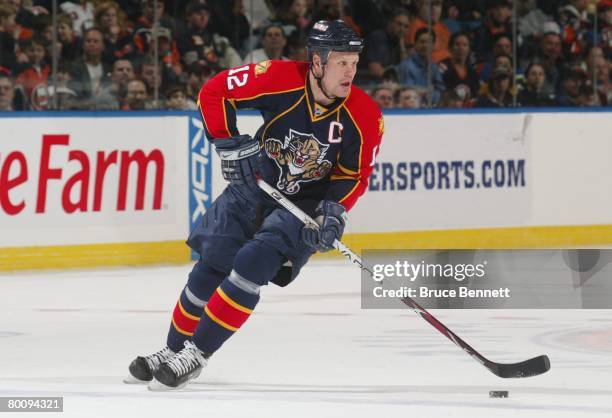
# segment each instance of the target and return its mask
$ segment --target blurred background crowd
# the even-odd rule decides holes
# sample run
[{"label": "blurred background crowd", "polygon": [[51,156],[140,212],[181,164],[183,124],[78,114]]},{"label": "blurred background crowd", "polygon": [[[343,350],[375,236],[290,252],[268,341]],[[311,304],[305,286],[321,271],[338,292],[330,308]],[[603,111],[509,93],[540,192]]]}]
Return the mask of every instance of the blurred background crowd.
[{"label": "blurred background crowd", "polygon": [[311,26],[319,19],[344,19],[366,40],[355,83],[368,91],[381,108],[565,107],[608,106],[612,103],[610,83],[612,48],[612,0],[191,0],[120,0],[116,1],[0,0],[0,111],[29,110],[98,110],[195,109],[198,91],[205,82],[221,70],[270,59],[306,60],[306,36]]}]

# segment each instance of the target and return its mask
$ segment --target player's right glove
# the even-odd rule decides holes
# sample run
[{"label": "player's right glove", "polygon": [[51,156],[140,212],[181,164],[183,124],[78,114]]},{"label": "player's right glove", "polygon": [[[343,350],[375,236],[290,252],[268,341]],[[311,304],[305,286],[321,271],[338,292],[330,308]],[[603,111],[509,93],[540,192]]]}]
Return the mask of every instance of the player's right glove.
[{"label": "player's right glove", "polygon": [[235,137],[214,140],[215,148],[221,160],[222,173],[224,178],[233,184],[246,184],[257,189],[257,177],[260,172],[260,149],[259,142],[248,135],[240,135]]},{"label": "player's right glove", "polygon": [[340,240],[343,234],[344,229],[347,217],[346,210],[342,204],[328,200],[324,200],[320,202],[315,211],[315,222],[319,225],[318,229],[311,225],[305,225],[302,229],[301,235],[303,242],[314,250],[321,252],[326,252],[334,248],[333,244],[335,240]]}]

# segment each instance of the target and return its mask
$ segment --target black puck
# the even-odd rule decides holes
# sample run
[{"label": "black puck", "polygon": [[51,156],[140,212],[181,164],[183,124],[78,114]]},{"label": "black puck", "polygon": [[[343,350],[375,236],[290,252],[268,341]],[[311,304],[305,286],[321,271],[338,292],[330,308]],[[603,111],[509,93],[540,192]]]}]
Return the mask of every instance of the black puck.
[{"label": "black puck", "polygon": [[508,398],[509,396],[509,392],[507,391],[489,391],[489,397],[494,398]]}]

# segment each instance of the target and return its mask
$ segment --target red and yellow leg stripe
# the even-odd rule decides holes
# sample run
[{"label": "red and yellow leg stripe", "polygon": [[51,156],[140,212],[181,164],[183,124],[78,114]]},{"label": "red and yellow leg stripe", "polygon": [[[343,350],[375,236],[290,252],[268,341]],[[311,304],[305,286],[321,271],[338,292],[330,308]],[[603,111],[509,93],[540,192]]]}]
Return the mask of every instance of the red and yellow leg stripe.
[{"label": "red and yellow leg stripe", "polygon": [[233,300],[219,287],[215,291],[205,307],[204,310],[210,319],[222,327],[233,332],[237,331],[249,317],[252,312],[252,310],[241,305]]},{"label": "red and yellow leg stripe", "polygon": [[180,333],[187,336],[192,336],[199,322],[200,318],[185,311],[179,299],[175,307],[172,318],[172,323],[175,329]]}]

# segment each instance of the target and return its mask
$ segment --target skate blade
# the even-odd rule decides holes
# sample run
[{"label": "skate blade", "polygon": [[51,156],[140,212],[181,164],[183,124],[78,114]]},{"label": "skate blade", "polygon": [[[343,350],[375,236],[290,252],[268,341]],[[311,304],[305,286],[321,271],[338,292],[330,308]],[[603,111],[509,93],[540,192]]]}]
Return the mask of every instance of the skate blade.
[{"label": "skate blade", "polygon": [[123,383],[128,384],[141,385],[145,385],[149,383],[150,383],[150,381],[142,380],[137,378],[130,374],[131,375],[129,375],[123,379]]},{"label": "skate blade", "polygon": [[170,391],[174,391],[182,389],[186,386],[187,386],[188,382],[186,382],[176,387],[174,387],[168,386],[158,381],[157,379],[153,378],[153,379],[148,385],[148,390],[150,391],[159,392]]}]

